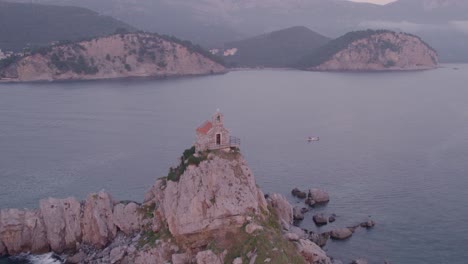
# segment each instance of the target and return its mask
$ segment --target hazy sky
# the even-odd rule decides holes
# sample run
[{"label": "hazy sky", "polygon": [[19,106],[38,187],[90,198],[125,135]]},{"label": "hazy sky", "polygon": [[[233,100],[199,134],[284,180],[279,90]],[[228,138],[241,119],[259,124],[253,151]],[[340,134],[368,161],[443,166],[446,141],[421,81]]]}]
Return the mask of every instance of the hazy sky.
[{"label": "hazy sky", "polygon": [[377,4],[385,4],[396,1],[397,0],[352,0],[350,1],[359,2],[365,2]]}]

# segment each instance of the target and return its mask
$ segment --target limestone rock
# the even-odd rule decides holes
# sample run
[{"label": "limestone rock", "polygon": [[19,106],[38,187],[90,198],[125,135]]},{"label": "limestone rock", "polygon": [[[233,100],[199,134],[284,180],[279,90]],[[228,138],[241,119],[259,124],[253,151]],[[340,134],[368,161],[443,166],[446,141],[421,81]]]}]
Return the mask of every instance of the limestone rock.
[{"label": "limestone rock", "polygon": [[274,193],[270,195],[268,199],[271,206],[275,211],[280,220],[282,220],[289,224],[292,224],[293,220],[293,211],[292,207],[284,196],[280,194]]},{"label": "limestone rock", "polygon": [[0,241],[0,256],[6,255],[7,251],[6,253],[6,248],[1,240]]},{"label": "limestone rock", "polygon": [[[208,57],[182,44],[163,37],[147,33],[127,33],[100,37],[92,40],[85,40],[74,43],[53,46],[46,52],[42,54],[38,53],[24,56],[19,61],[0,70],[0,81],[3,77],[12,81],[39,81],[68,80],[89,80],[134,77],[157,77],[222,73],[226,71],[224,66]],[[57,56],[62,63],[71,58],[82,58],[80,63],[75,59],[71,63],[79,63],[88,70],[81,71],[68,67],[59,67],[53,62]],[[133,52],[140,50],[145,50],[145,53]],[[77,46],[82,47],[76,50]],[[121,60],[116,58],[126,58]]]},{"label": "limestone rock", "polygon": [[74,256],[67,257],[66,262],[68,264],[74,264],[83,263],[87,257],[85,253],[81,251],[79,251],[79,252],[73,255]]},{"label": "limestone rock", "polygon": [[313,219],[314,223],[318,226],[320,226],[328,224],[328,218],[323,214],[315,214],[313,217]]},{"label": "limestone rock", "polygon": [[67,249],[75,249],[76,243],[81,241],[81,225],[80,221],[81,207],[80,203],[74,198],[60,199],[48,198],[40,201],[40,208],[46,229],[48,242],[54,252],[60,253]]},{"label": "limestone rock", "polygon": [[110,259],[110,263],[112,264],[117,263],[122,260],[126,253],[126,247],[114,247],[110,252],[110,256],[109,254]]},{"label": "limestone rock", "polygon": [[165,179],[158,179],[152,187],[145,193],[144,198],[144,204],[158,204],[163,200],[164,196],[164,190],[166,187],[167,180]]},{"label": "limestone rock", "polygon": [[332,263],[330,259],[322,249],[314,243],[308,240],[306,240],[300,239],[296,244],[298,250],[306,260],[307,262],[311,264],[330,264]]},{"label": "limestone rock", "polygon": [[103,248],[110,241],[116,236],[117,229],[113,220],[113,201],[111,197],[108,193],[102,191],[96,194],[89,194],[84,205],[82,221],[82,236],[83,242],[90,244],[99,248]]},{"label": "limestone rock", "polygon": [[310,240],[316,244],[321,247],[324,247],[326,244],[330,236],[330,234],[329,233],[325,233],[319,234],[312,233],[310,234],[309,235],[309,240]]},{"label": "limestone rock", "polygon": [[291,233],[297,234],[301,239],[306,239],[307,237],[307,233],[302,229],[293,225],[291,225],[290,227],[289,225],[288,231]]},{"label": "limestone rock", "polygon": [[310,198],[317,203],[324,203],[329,202],[330,198],[328,193],[322,190],[313,188],[315,189],[310,189],[309,192],[308,197]]},{"label": "limestone rock", "polygon": [[298,241],[300,238],[298,234],[292,233],[286,233],[284,236],[287,240],[292,241]]},{"label": "limestone rock", "polygon": [[336,216],[337,215],[334,214],[330,215],[328,219],[329,223],[332,223],[336,221]]},{"label": "limestone rock", "polygon": [[348,228],[339,228],[341,229],[336,229],[331,231],[330,234],[331,238],[338,240],[343,240],[348,238],[352,236],[353,232]]},{"label": "limestone rock", "polygon": [[302,199],[304,199],[308,196],[307,195],[306,193],[302,191],[297,188],[294,188],[291,193],[292,193],[292,195]]},{"label": "limestone rock", "polygon": [[49,251],[49,247],[47,240],[45,227],[41,216],[39,210],[29,210],[7,209],[0,211],[0,243],[3,248],[3,252],[13,255],[23,252],[42,253]]},{"label": "limestone rock", "polygon": [[192,165],[187,167],[186,171],[181,176],[179,182],[167,181],[167,185],[164,191],[164,198],[161,205],[162,211],[171,233],[178,241],[202,245],[210,240],[210,237],[233,229],[237,230],[246,222],[246,218],[252,214],[259,214],[263,211],[268,212],[267,205],[262,192],[256,186],[253,174],[240,154],[230,153],[216,154],[213,159],[204,161],[197,166]]},{"label": "limestone rock", "polygon": [[224,261],[210,250],[205,250],[207,251],[202,251],[197,254],[196,257],[197,264],[222,264],[223,262]]},{"label": "limestone rock", "polygon": [[171,244],[166,242],[162,242],[155,247],[145,248],[141,250],[137,250],[132,258],[131,257],[129,263],[136,264],[148,264],[163,263],[167,263],[171,261],[172,257],[176,250],[176,248]]},{"label": "limestone rock", "polygon": [[182,253],[178,254],[173,254],[172,257],[172,264],[189,264],[190,262],[190,257],[185,253]]},{"label": "limestone rock", "polygon": [[[344,48],[338,51],[324,62],[318,65],[309,68],[310,70],[327,71],[389,71],[418,70],[433,69],[437,67],[438,61],[438,57],[437,52],[427,45],[418,37],[408,34],[400,32],[384,31],[368,31],[370,34],[357,39],[345,36],[343,38],[354,39],[350,42],[343,46]],[[363,32],[353,32],[348,34],[358,34]],[[335,41],[341,41],[344,39],[340,38]],[[334,45],[332,41],[329,45]]]},{"label": "limestone rock", "polygon": [[368,229],[373,227],[375,226],[375,222],[372,220],[367,220],[369,221],[362,222],[360,225],[361,227],[366,228]]},{"label": "limestone rock", "polygon": [[263,227],[254,223],[250,223],[246,226],[245,231],[249,234],[251,234],[255,232],[256,231],[263,230]]},{"label": "limestone rock", "polygon": [[127,235],[129,235],[140,230],[142,223],[142,214],[138,212],[139,206],[135,203],[131,202],[126,205],[121,203],[114,206],[113,213],[113,217],[114,223],[121,231]]},{"label": "limestone rock", "polygon": [[242,264],[243,262],[241,257],[238,257],[234,259],[232,263],[233,264]]},{"label": "limestone rock", "polygon": [[296,207],[293,208],[293,219],[296,221],[300,221],[304,219],[304,214],[302,208],[296,206]]}]

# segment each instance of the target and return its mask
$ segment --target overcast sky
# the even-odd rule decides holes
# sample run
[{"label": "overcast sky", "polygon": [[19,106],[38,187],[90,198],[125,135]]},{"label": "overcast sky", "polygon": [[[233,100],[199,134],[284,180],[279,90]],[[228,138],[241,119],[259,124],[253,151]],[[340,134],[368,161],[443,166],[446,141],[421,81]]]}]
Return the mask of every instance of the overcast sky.
[{"label": "overcast sky", "polygon": [[350,1],[359,2],[365,2],[377,4],[385,4],[396,1],[397,0],[352,0]]}]

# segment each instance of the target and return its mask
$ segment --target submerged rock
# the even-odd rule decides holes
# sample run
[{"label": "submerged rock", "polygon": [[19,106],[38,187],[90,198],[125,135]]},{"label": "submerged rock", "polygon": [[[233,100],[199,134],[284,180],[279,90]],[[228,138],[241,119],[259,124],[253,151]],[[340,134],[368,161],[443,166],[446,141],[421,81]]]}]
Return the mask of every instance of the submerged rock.
[{"label": "submerged rock", "polygon": [[330,236],[330,234],[329,233],[325,233],[319,234],[311,233],[308,238],[313,242],[318,245],[318,246],[323,247],[325,246]]},{"label": "submerged rock", "polygon": [[359,259],[354,260],[353,259],[352,264],[368,264],[367,260],[361,258]]},{"label": "submerged rock", "polygon": [[373,227],[375,226],[375,222],[372,220],[367,220],[369,221],[362,222],[360,225],[361,227],[366,228],[368,229]]}]

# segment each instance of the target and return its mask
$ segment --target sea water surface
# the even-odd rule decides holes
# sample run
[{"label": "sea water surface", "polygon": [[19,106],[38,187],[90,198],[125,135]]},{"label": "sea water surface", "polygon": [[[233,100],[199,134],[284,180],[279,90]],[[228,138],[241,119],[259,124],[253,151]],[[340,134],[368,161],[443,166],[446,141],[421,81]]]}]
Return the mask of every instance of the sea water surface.
[{"label": "sea water surface", "polygon": [[[330,255],[346,262],[359,257],[367,258],[372,263],[381,263],[385,260],[396,263],[468,263],[468,65],[446,65],[434,71],[390,73],[321,73],[282,70],[238,71],[223,75],[165,80],[131,80],[61,83],[0,84],[0,208],[36,208],[41,198],[75,196],[83,200],[88,193],[106,189],[117,199],[142,201],[144,193],[158,177],[166,175],[170,166],[175,165],[183,150],[195,141],[195,128],[219,109],[225,114],[225,124],[242,142],[241,149],[255,174],[257,182],[265,193],[278,192],[286,195],[295,205],[297,201],[289,194],[292,188],[323,188],[331,194],[330,203],[307,214],[301,227],[316,230],[311,220],[313,212],[337,213],[337,222],[317,229],[323,231],[351,225],[370,218],[378,223],[371,231],[360,230],[351,239],[341,242],[330,241],[325,248]],[[307,143],[307,136],[320,136],[320,142]]]}]

